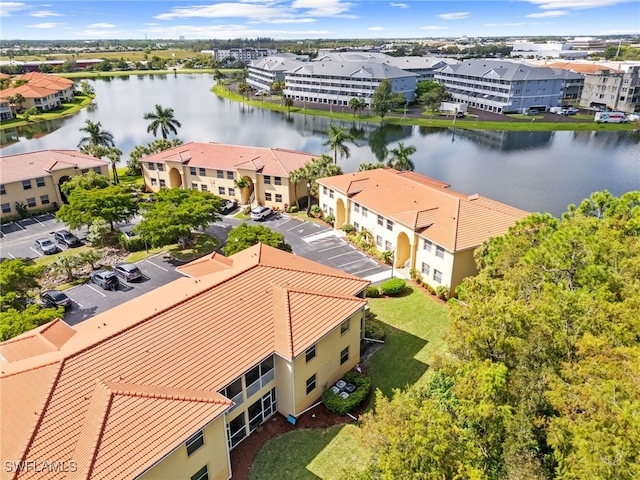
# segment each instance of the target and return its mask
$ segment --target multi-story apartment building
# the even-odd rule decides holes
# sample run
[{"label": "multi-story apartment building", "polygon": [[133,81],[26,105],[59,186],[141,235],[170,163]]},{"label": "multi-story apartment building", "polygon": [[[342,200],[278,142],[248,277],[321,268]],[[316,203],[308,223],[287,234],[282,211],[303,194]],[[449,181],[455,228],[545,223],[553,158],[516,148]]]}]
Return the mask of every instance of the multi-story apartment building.
[{"label": "multi-story apartment building", "polygon": [[248,63],[253,60],[270,55],[275,55],[278,51],[274,49],[246,47],[242,48],[219,49],[207,50],[202,50],[201,53],[213,55],[218,62],[237,61],[239,60],[245,63]]},{"label": "multi-story apartment building", "polygon": [[68,478],[203,479],[231,479],[230,451],[275,413],[296,418],[317,401],[323,393],[360,361],[360,342],[364,335],[365,307],[364,290],[370,282],[259,243],[228,258],[215,254],[180,268],[189,275],[71,327],[59,319],[0,344],[0,409],[0,445],[3,456],[3,478],[64,477]]},{"label": "multi-story apartment building", "polygon": [[[237,199],[243,204],[260,204],[284,210],[285,204],[292,205],[300,198],[307,196],[307,181],[303,179],[296,183],[289,181],[289,173],[303,167],[317,156],[306,153],[282,149],[240,146],[223,144],[190,142],[140,159],[144,181],[147,190],[155,192],[162,188],[188,188],[208,191],[227,199]],[[247,180],[248,186],[239,192],[235,183],[241,179]]]},{"label": "multi-story apartment building", "polygon": [[1,217],[5,218],[17,215],[16,204],[24,205],[29,209],[46,209],[61,205],[66,200],[59,186],[73,176],[85,173],[91,170],[108,177],[110,162],[99,159],[76,151],[54,150],[45,150],[21,154],[0,157],[1,172],[0,181],[0,193]]},{"label": "multi-story apartment building", "polygon": [[424,56],[414,56],[394,57],[388,56],[383,62],[387,64],[417,75],[416,82],[427,81],[433,81],[435,71],[448,65],[460,63],[458,60],[447,58]]},{"label": "multi-story apartment building", "polygon": [[298,55],[286,53],[280,53],[252,61],[248,66],[248,74],[247,83],[258,90],[270,90],[272,82],[277,81],[285,82],[285,72],[291,69],[298,67],[301,63],[308,62],[309,58],[308,55]]},{"label": "multi-story apartment building", "polygon": [[583,80],[581,75],[564,70],[545,67],[536,67],[525,64],[508,61],[479,59],[480,60],[469,60],[442,68],[435,72],[435,80],[443,84],[452,97],[454,101],[467,103],[471,107],[498,113],[513,112],[523,112],[531,108],[545,109],[560,105],[571,97],[579,98],[578,91]]},{"label": "multi-story apartment building", "polygon": [[505,234],[510,227],[529,213],[478,195],[466,195],[450,190],[448,184],[411,172],[401,172],[391,169],[383,168],[320,179],[319,202],[324,213],[334,215],[336,230],[348,223],[357,231],[365,229],[370,232],[379,251],[393,251],[393,263],[396,268],[416,269],[433,288],[447,286],[450,295],[455,294],[455,287],[466,277],[478,274],[473,254],[475,249],[488,239]]},{"label": "multi-story apartment building", "polygon": [[71,80],[53,75],[36,72],[33,72],[14,77],[14,82],[18,80],[26,80],[28,83],[15,87],[8,88],[0,91],[0,98],[6,100],[19,94],[25,99],[20,107],[26,109],[34,107],[41,111],[46,111],[60,106],[64,102],[69,102],[73,100],[75,89],[75,83]]},{"label": "multi-story apartment building", "polygon": [[513,49],[511,53],[511,57],[538,58],[561,58],[569,60],[574,59],[587,58],[589,52],[582,50],[574,50],[572,45],[568,43],[551,42],[545,43],[537,43],[525,41],[516,41],[513,45]]},{"label": "multi-story apartment building", "polygon": [[10,103],[7,99],[0,98],[0,120],[8,120],[14,118],[13,111],[11,107]]}]

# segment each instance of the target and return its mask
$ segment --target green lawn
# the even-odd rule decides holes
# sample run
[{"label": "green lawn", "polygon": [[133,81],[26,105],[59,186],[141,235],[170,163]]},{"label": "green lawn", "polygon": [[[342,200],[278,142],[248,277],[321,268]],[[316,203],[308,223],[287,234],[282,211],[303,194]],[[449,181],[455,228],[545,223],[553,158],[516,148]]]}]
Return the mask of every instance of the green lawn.
[{"label": "green lawn", "polygon": [[[404,297],[369,299],[371,313],[381,322],[386,334],[386,344],[375,352],[366,365],[374,388],[378,388],[386,395],[391,395],[394,389],[425,382],[429,374],[429,366],[434,353],[445,350],[443,336],[449,324],[446,307],[416,287],[409,287]],[[359,439],[359,430],[357,424],[348,424],[325,429],[303,429],[290,432],[268,442],[257,455],[249,479],[254,480],[272,479],[276,471],[278,479],[316,479],[337,480],[349,469],[362,469],[368,459],[369,453]]]}]

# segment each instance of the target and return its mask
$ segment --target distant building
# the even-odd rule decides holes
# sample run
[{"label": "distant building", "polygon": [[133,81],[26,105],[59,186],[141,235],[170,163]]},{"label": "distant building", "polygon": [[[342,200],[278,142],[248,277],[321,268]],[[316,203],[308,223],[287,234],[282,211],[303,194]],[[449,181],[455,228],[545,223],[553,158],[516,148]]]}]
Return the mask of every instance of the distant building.
[{"label": "distant building", "polygon": [[248,74],[247,83],[258,90],[265,90],[269,92],[271,83],[275,81],[285,81],[285,72],[291,69],[297,68],[302,63],[309,62],[309,55],[297,55],[289,53],[281,53],[251,61],[248,66]]},{"label": "distant building", "polygon": [[23,109],[28,109],[35,106],[39,111],[47,111],[57,107],[61,106],[63,102],[71,102],[75,94],[75,82],[71,80],[50,74],[45,74],[37,72],[31,72],[13,77],[13,82],[20,80],[28,82],[17,87],[11,87],[0,91],[0,99],[6,100],[19,94],[24,98],[24,102],[18,106]]},{"label": "distant building", "polygon": [[[14,65],[21,66],[25,73],[34,72],[38,72],[42,65],[47,65],[53,67],[62,66],[65,61],[61,60],[28,61],[21,61],[13,60],[9,62],[1,62],[5,65]],[[89,66],[100,64],[104,60],[96,59],[76,59],[75,63],[78,69],[83,70]]]},{"label": "distant building", "polygon": [[551,42],[547,43],[535,43],[523,41],[515,41],[511,55],[513,57],[538,58],[555,58],[574,59],[585,58],[588,56],[588,52],[580,50],[573,50],[573,45],[566,43]]},{"label": "distant building", "polygon": [[202,50],[200,53],[213,55],[216,60],[220,62],[233,61],[237,61],[239,60],[245,63],[248,63],[253,60],[270,55],[275,55],[278,51],[275,49],[257,48],[247,47],[245,48],[215,49],[211,50]]}]

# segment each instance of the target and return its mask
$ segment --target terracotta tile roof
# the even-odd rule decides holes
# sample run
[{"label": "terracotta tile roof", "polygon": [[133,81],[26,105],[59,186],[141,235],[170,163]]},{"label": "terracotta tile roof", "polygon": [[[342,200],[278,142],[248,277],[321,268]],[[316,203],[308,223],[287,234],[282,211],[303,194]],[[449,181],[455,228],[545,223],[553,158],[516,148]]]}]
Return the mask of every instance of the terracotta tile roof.
[{"label": "terracotta tile roof", "polygon": [[77,151],[69,150],[43,150],[34,152],[5,156],[0,157],[0,171],[2,172],[1,181],[4,184],[46,176],[52,172],[58,170],[73,167],[80,169],[88,169],[96,167],[109,166],[109,162],[91,156]]},{"label": "terracotta tile roof", "polygon": [[602,71],[609,71],[612,73],[622,73],[621,71],[608,67],[601,65],[591,63],[571,62],[553,62],[544,66],[551,68],[558,68],[571,71],[582,74],[595,74]]},{"label": "terracotta tile roof", "polygon": [[177,271],[189,277],[199,277],[207,274],[229,269],[233,266],[233,260],[218,253],[214,252],[213,254],[208,255],[176,268]]},{"label": "terracotta tile roof", "polygon": [[476,247],[489,238],[506,233],[507,229],[518,220],[527,216],[528,212],[476,195],[469,196],[450,190],[448,184],[411,172],[400,172],[387,168],[383,168],[320,179],[318,183],[343,193],[359,204],[366,206],[369,210],[408,227],[451,251],[458,251]]},{"label": "terracotta tile roof", "polygon": [[11,362],[58,350],[58,349],[77,332],[59,318],[49,323],[29,331],[21,335],[0,344],[0,356],[7,362]]},{"label": "terracotta tile roof", "polygon": [[[65,340],[64,334],[47,327],[50,341],[60,345],[59,349],[9,362],[0,361],[0,390],[2,397],[2,421],[0,425],[3,451],[11,454],[10,458],[50,458],[78,461],[78,478],[124,478],[139,474],[182,443],[191,435],[225,411],[230,403],[216,393],[272,353],[291,358],[336,327],[351,313],[363,308],[367,301],[353,296],[369,285],[367,281],[263,245],[256,245],[229,258],[230,267],[193,278],[183,278],[74,326],[75,334]],[[205,263],[220,263],[221,259],[211,255]],[[122,452],[135,452],[122,462]]]},{"label": "terracotta tile roof", "polygon": [[158,163],[171,162],[178,162],[191,166],[232,171],[240,168],[257,171],[263,174],[286,177],[292,171],[301,167],[318,156],[306,153],[288,150],[223,144],[190,142],[143,158],[141,162],[154,162]]}]

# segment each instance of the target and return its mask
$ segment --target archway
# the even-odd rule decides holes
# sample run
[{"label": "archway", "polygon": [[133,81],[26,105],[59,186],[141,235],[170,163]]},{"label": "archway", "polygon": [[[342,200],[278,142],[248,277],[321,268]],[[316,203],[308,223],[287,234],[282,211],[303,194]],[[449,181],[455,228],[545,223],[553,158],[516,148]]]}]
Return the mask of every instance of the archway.
[{"label": "archway", "polygon": [[177,188],[182,186],[182,177],[179,171],[175,168],[171,168],[169,172],[169,187],[172,188]]},{"label": "archway", "polygon": [[59,179],[58,184],[59,197],[60,197],[62,203],[64,204],[68,203],[68,201],[67,197],[63,191],[62,192],[61,186],[71,178],[68,176],[63,176]]},{"label": "archway", "polygon": [[410,241],[408,237],[404,232],[400,232],[397,238],[397,248],[395,258],[395,268],[402,268],[409,259],[410,261],[411,253],[411,246]]},{"label": "archway", "polygon": [[342,199],[338,197],[336,204],[335,228],[340,229],[344,224],[346,220],[346,208]]},{"label": "archway", "polygon": [[241,189],[241,204],[246,205],[252,201],[251,198],[254,192],[255,186],[252,179],[247,176],[243,176],[238,183],[241,185],[245,185]]}]

